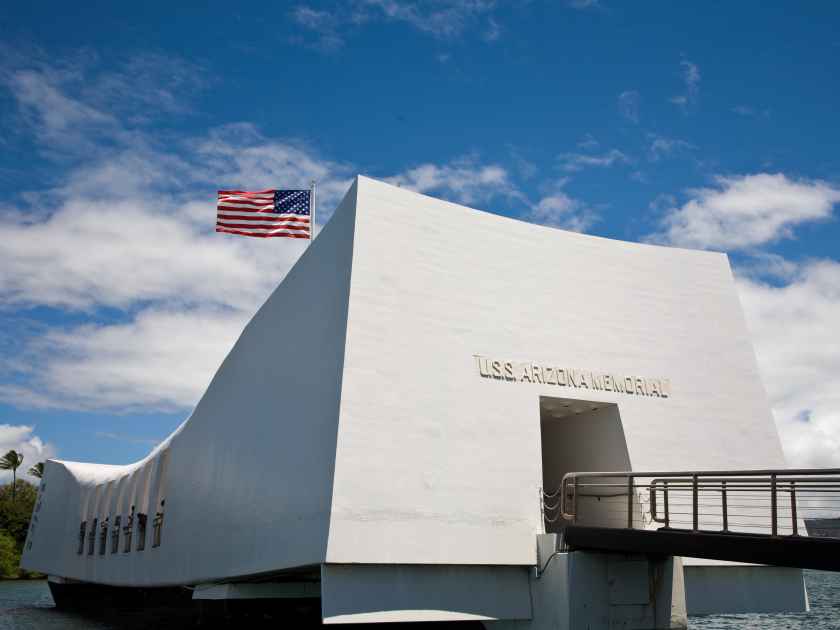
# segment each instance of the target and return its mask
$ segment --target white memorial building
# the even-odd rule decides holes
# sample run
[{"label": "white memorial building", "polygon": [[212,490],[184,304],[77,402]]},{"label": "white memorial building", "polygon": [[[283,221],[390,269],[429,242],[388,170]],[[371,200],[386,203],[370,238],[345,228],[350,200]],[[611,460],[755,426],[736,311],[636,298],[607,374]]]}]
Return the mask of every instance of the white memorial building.
[{"label": "white memorial building", "polygon": [[[125,467],[49,460],[21,566],[49,574],[54,585],[89,584],[134,587],[196,586],[195,596],[242,597],[262,583],[262,595],[319,597],[324,623],[437,620],[482,620],[490,628],[579,628],[588,612],[576,609],[595,574],[624,576],[627,592],[649,589],[646,572],[637,586],[630,566],[594,559],[590,565],[562,556],[538,579],[538,537],[546,532],[541,499],[569,471],[772,469],[786,466],[727,259],[723,254],[624,242],[563,231],[490,214],[358,177],[328,223],[244,330],[188,419],[145,459]],[[678,627],[687,612],[801,610],[807,606],[800,570],[685,559],[667,572],[668,623]],[[630,606],[631,601],[611,591],[603,606]]]}]

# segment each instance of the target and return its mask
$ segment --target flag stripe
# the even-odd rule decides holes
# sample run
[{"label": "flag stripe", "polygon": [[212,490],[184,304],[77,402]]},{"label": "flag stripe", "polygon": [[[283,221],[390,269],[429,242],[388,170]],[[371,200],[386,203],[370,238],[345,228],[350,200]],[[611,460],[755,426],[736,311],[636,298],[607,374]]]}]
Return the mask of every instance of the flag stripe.
[{"label": "flag stripe", "polygon": [[304,232],[309,232],[309,225],[286,224],[286,223],[262,225],[257,225],[245,223],[235,223],[218,221],[216,225],[218,226],[242,229],[265,230],[286,229],[291,231]]},{"label": "flag stripe", "polygon": [[255,198],[233,197],[220,197],[218,200],[219,203],[238,203],[246,205],[259,205],[274,204],[274,198]]},{"label": "flag stripe", "polygon": [[278,237],[301,238],[309,238],[308,234],[286,232],[264,233],[256,233],[232,229],[216,227],[216,232],[220,232],[257,237]]},{"label": "flag stripe", "polygon": [[244,200],[249,201],[253,200],[274,201],[274,194],[260,195],[219,195],[218,198],[224,200],[224,199],[237,200]]},{"label": "flag stripe", "polygon": [[277,189],[269,189],[261,191],[252,191],[230,190],[222,190],[218,191],[219,196],[220,195],[269,195],[273,196]]},{"label": "flag stripe", "polygon": [[273,212],[274,208],[274,204],[247,205],[245,204],[219,203],[217,208],[222,209],[240,210],[246,212]]},{"label": "flag stripe", "polygon": [[220,212],[216,215],[221,219],[233,219],[245,221],[276,221],[281,220],[302,223],[309,223],[309,219],[287,214],[275,215],[267,213],[242,214],[234,212]]}]

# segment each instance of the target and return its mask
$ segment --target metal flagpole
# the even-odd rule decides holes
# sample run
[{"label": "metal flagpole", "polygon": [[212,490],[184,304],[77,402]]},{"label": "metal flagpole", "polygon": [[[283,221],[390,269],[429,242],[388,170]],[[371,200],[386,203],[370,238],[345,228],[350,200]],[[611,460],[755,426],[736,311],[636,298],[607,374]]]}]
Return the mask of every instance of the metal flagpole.
[{"label": "metal flagpole", "polygon": [[315,214],[315,180],[311,180],[310,185],[310,243],[314,238]]}]

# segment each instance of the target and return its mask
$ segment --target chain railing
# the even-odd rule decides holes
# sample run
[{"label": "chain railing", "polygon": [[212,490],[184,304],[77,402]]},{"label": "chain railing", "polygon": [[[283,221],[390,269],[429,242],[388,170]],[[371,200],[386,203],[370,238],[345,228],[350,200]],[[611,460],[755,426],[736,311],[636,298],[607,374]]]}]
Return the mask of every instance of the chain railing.
[{"label": "chain railing", "polygon": [[565,523],[603,527],[642,529],[664,528],[709,532],[766,534],[770,536],[798,536],[806,534],[804,519],[840,516],[840,469],[807,469],[803,470],[779,470],[668,472],[574,472],[564,475],[560,488],[543,494],[543,510],[547,530],[560,530]]}]

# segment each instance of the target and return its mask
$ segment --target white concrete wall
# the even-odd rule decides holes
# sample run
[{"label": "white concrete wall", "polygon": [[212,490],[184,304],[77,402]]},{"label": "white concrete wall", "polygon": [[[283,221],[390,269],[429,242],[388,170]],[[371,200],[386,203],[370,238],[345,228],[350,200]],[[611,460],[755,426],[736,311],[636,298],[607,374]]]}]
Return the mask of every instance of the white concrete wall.
[{"label": "white concrete wall", "polygon": [[[725,255],[620,242],[546,228],[475,211],[360,177],[356,232],[333,505],[327,558],[329,562],[533,564],[533,535],[542,529],[537,497],[542,483],[539,412],[539,396],[577,397],[618,404],[631,465],[635,470],[781,467],[785,464]],[[671,397],[655,398],[479,377],[475,355],[671,379]]]},{"label": "white concrete wall", "polygon": [[[46,468],[47,495],[24,567],[82,580],[119,584],[193,583],[323,562],[342,564],[532,565],[535,561],[534,535],[542,531],[540,396],[575,398],[617,404],[632,469],[692,469],[782,467],[784,463],[725,255],[606,240],[537,226],[472,210],[361,177],[327,226],[244,331],[187,423],[146,459],[126,468],[51,461]],[[480,377],[475,354],[502,359],[671,379],[671,397],[657,398]],[[150,514],[145,552],[76,556],[79,520],[126,514],[132,503]],[[152,519],[162,496],[167,500],[162,547],[151,549]]]},{"label": "white concrete wall", "polygon": [[[32,549],[25,552],[22,563],[25,568],[76,579],[113,584],[156,585],[197,582],[323,562],[326,548],[345,337],[354,219],[355,186],[329,223],[245,329],[187,422],[145,460],[129,466],[102,466],[64,462],[48,462],[44,479],[48,499],[39,514],[39,527],[30,538]],[[132,504],[149,513],[145,551],[110,554],[110,536],[105,556],[99,556],[98,532],[94,556],[76,555],[79,520],[109,517],[112,525],[118,505],[124,521]],[[152,549],[153,518],[162,497],[166,502],[161,547]],[[138,478],[131,500],[119,501],[117,491],[128,477]],[[166,467],[158,465],[168,453]]]}]

